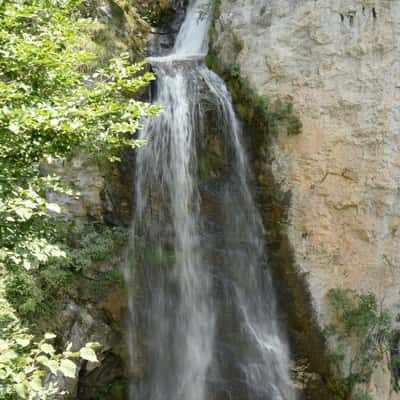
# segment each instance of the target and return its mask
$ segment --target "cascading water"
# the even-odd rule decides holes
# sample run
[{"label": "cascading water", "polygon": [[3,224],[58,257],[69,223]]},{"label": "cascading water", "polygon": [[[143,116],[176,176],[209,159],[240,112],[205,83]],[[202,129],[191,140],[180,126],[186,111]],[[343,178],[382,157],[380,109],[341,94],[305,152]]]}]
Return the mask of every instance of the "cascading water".
[{"label": "cascading water", "polygon": [[[136,181],[136,211],[132,232],[131,261],[126,268],[129,297],[129,323],[128,336],[132,376],[130,399],[141,400],[245,400],[249,399],[294,400],[296,396],[290,382],[288,348],[284,334],[279,329],[274,290],[266,265],[266,258],[263,247],[263,227],[249,188],[250,172],[241,136],[241,127],[235,116],[230,97],[222,80],[206,68],[202,60],[207,50],[208,17],[199,18],[199,9],[205,10],[208,1],[198,0],[190,4],[171,55],[149,59],[157,75],[156,101],[165,107],[160,116],[151,120],[140,135],[149,142],[137,152]],[[199,183],[199,158],[211,112],[214,116],[213,129],[218,131],[224,146],[225,169],[221,176]],[[213,197],[218,205],[216,222],[204,215],[204,192]],[[136,372],[144,362],[146,374],[138,378]]]}]

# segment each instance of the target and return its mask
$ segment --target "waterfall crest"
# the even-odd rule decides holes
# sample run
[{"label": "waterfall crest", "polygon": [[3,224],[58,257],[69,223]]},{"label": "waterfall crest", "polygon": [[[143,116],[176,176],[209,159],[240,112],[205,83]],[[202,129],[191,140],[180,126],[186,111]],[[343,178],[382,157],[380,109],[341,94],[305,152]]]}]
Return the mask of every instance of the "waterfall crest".
[{"label": "waterfall crest", "polygon": [[[164,106],[161,116],[149,120],[141,134],[149,143],[137,152],[136,175],[136,209],[132,231],[131,249],[135,261],[127,262],[126,273],[129,296],[129,316],[128,337],[132,375],[140,363],[146,362],[148,374],[137,383],[132,379],[130,399],[149,400],[263,399],[274,400],[294,400],[296,396],[290,382],[289,367],[289,353],[285,335],[279,327],[276,302],[263,244],[263,227],[250,190],[250,169],[242,139],[242,128],[235,115],[230,96],[222,80],[205,66],[202,60],[207,50],[207,34],[210,19],[202,12],[207,8],[208,0],[198,0],[190,4],[171,55],[149,59],[157,75],[156,102]],[[214,124],[223,144],[226,167],[223,176],[203,182],[199,180],[199,154],[207,129],[206,115],[212,109]],[[203,213],[203,195],[207,191],[218,203],[218,223],[211,223]],[[199,7],[203,14],[199,19]]]}]

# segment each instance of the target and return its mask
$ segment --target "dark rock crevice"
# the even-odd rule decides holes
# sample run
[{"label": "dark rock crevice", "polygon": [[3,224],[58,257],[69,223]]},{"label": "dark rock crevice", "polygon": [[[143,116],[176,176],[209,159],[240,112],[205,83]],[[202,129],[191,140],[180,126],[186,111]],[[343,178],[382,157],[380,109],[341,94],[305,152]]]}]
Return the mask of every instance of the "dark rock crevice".
[{"label": "dark rock crevice", "polygon": [[324,338],[314,318],[314,311],[311,301],[311,297],[304,278],[297,270],[292,247],[288,237],[288,212],[291,200],[291,193],[283,190],[275,179],[272,169],[273,161],[273,155],[271,149],[273,139],[271,135],[266,135],[247,125],[245,129],[247,133],[249,150],[255,178],[254,183],[257,203],[265,226],[265,241],[270,267],[274,275],[279,299],[279,305],[282,311],[287,329],[295,362],[294,373],[296,384],[301,386],[305,399],[315,400],[335,398],[334,391],[330,388],[333,377],[329,365],[329,357]]}]

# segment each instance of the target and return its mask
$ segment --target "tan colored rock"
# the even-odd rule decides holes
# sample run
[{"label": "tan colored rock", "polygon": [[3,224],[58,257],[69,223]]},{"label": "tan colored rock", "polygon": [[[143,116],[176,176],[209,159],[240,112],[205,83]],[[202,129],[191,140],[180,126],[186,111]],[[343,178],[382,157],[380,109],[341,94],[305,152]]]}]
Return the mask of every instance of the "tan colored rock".
[{"label": "tan colored rock", "polygon": [[131,161],[127,160],[123,168],[122,163],[112,163],[104,160],[100,162],[82,152],[69,159],[50,160],[41,164],[41,172],[45,175],[54,175],[61,178],[63,185],[71,190],[73,194],[69,194],[58,192],[51,192],[47,193],[48,200],[61,206],[63,215],[69,219],[85,223],[89,221],[103,222],[113,225],[130,225],[132,207],[131,198],[131,173],[122,169],[132,169]]},{"label": "tan colored rock", "polygon": [[48,201],[58,203],[62,208],[63,214],[70,218],[85,220],[92,219],[102,221],[103,211],[101,201],[101,193],[104,189],[105,183],[103,172],[95,161],[91,160],[84,154],[78,154],[70,160],[63,159],[51,160],[47,163],[42,165],[42,172],[48,175],[54,175],[62,177],[62,181],[64,185],[71,188],[74,193],[73,195],[56,192],[48,193]]},{"label": "tan colored rock", "polygon": [[[259,94],[271,96],[292,96],[295,110],[304,125],[303,133],[297,136],[280,135],[273,146],[274,160],[273,170],[283,189],[292,191],[292,201],[289,213],[289,236],[299,271],[304,272],[311,292],[314,307],[321,327],[328,321],[325,294],[332,287],[349,288],[374,292],[389,308],[400,302],[400,90],[400,0],[272,0],[268,1],[222,0],[214,45],[225,65],[238,64],[242,77],[247,78]],[[375,374],[371,384],[378,383],[373,391],[376,400],[396,399],[391,393],[387,370]],[[241,43],[240,51],[232,51],[232,36]]]},{"label": "tan colored rock", "polygon": [[127,296],[124,287],[116,287],[114,290],[107,293],[103,301],[99,304],[99,308],[103,310],[108,317],[115,323],[117,323],[118,327],[124,327],[124,318],[126,314],[127,300]]},{"label": "tan colored rock", "polygon": [[381,365],[374,372],[371,378],[368,388],[368,392],[374,398],[379,399],[383,399],[388,398],[388,393],[390,400],[400,400],[400,394],[393,391],[391,385],[390,373],[387,368],[385,364]]}]

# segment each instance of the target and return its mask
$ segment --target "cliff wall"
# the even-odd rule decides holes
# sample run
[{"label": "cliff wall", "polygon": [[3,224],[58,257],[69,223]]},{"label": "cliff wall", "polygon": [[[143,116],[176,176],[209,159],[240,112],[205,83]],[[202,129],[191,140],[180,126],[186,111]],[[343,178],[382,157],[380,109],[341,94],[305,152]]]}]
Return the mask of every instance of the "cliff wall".
[{"label": "cliff wall", "polygon": [[[272,138],[269,163],[275,179],[281,191],[290,193],[287,234],[293,253],[296,271],[306,282],[318,325],[322,328],[332,320],[326,296],[330,288],[347,288],[374,293],[381,302],[395,313],[399,298],[400,267],[400,86],[398,82],[400,69],[400,1],[326,0],[221,0],[212,38],[212,49],[224,66],[239,72],[241,79],[247,79],[257,94],[270,97],[288,97],[293,101],[294,109],[303,124],[301,135],[292,136],[282,133]],[[390,373],[383,365],[372,377],[369,391],[376,400],[395,399],[397,395],[392,391]]]}]

